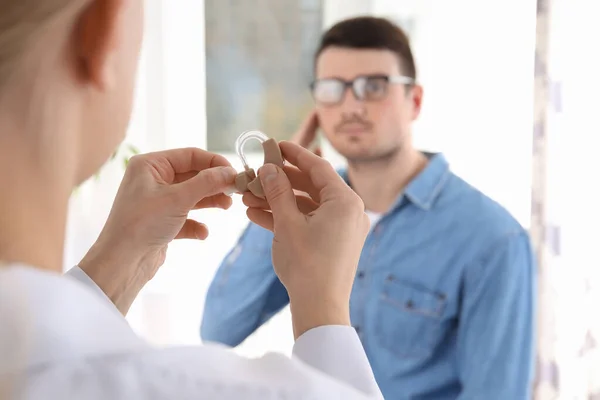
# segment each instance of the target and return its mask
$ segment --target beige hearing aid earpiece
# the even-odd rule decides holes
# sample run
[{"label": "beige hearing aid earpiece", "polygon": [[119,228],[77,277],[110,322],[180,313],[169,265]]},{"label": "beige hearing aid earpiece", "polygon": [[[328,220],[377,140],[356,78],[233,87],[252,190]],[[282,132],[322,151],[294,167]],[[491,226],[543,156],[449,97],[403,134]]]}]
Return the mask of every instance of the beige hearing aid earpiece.
[{"label": "beige hearing aid earpiece", "polygon": [[280,149],[278,143],[275,139],[270,139],[260,131],[250,131],[242,134],[236,142],[236,149],[244,165],[245,171],[240,173],[236,176],[235,184],[237,191],[241,193],[249,191],[259,198],[265,198],[264,191],[261,184],[260,179],[256,176],[256,172],[248,166],[243,151],[243,146],[248,139],[255,139],[261,141],[264,153],[264,158],[263,165],[268,163],[277,165],[281,168],[284,164],[284,160]]},{"label": "beige hearing aid earpiece", "polygon": [[235,182],[235,186],[238,192],[242,193],[248,190],[248,184],[257,178],[254,170],[250,168],[250,169],[240,173],[236,176]]}]

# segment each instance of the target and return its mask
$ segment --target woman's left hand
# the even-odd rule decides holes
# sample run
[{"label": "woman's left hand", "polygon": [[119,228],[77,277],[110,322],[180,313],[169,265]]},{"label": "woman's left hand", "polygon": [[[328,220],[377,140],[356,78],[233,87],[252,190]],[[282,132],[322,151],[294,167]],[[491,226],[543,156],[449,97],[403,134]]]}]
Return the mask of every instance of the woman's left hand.
[{"label": "woman's left hand", "polygon": [[193,239],[204,240],[208,235],[208,228],[203,224],[188,218],[188,214],[191,210],[209,208],[227,209],[232,205],[232,199],[224,193],[234,185],[236,172],[224,157],[196,148],[184,148],[134,156],[130,161],[106,224],[97,241],[79,265],[112,300],[122,313],[126,314],[131,304],[141,289],[155,274],[160,266],[164,263],[168,244],[175,239]]}]

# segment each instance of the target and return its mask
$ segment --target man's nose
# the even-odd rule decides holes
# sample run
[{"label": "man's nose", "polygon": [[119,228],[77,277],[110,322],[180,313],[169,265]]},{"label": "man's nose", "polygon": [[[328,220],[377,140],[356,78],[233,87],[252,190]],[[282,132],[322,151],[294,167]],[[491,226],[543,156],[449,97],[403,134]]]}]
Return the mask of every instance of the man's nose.
[{"label": "man's nose", "polygon": [[346,88],[341,101],[340,106],[343,112],[350,113],[357,113],[362,115],[366,112],[366,108],[365,101],[361,99],[357,99],[357,97],[351,88]]}]

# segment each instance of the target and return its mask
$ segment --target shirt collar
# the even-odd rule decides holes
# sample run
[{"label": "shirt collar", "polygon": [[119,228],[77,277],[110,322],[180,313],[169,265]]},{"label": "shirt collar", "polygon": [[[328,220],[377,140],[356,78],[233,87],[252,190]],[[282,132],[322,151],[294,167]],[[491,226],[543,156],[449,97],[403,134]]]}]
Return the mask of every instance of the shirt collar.
[{"label": "shirt collar", "polygon": [[412,180],[406,188],[404,194],[411,202],[424,210],[430,210],[441,192],[450,175],[449,165],[442,153],[423,153],[428,157],[429,162],[425,169]]},{"label": "shirt collar", "polygon": [[[427,165],[406,187],[404,191],[398,198],[393,208],[399,207],[406,199],[418,207],[424,210],[430,210],[441,192],[450,175],[450,171],[449,164],[442,153],[430,153],[424,152],[423,154],[427,157],[429,161]],[[350,183],[348,177],[347,169],[342,169],[339,173],[349,185]]]}]

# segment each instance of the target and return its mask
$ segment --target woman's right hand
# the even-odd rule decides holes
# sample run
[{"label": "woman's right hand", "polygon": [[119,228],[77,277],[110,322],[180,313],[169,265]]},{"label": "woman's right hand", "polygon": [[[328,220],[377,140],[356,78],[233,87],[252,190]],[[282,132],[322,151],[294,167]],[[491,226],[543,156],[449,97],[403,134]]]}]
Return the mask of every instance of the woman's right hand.
[{"label": "woman's right hand", "polygon": [[[350,295],[359,259],[370,225],[362,200],[343,180],[327,161],[298,145],[288,142],[281,142],[280,147],[288,165],[281,169],[271,164],[263,166],[258,173],[265,192],[266,200],[259,199],[250,193],[244,193],[244,203],[249,207],[247,214],[251,221],[274,232],[272,251],[274,269],[289,294],[296,338],[311,328],[323,325],[350,325],[349,310]],[[293,189],[306,193],[308,196],[295,195]]]}]

